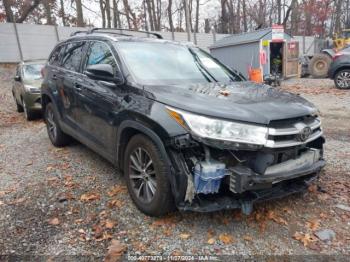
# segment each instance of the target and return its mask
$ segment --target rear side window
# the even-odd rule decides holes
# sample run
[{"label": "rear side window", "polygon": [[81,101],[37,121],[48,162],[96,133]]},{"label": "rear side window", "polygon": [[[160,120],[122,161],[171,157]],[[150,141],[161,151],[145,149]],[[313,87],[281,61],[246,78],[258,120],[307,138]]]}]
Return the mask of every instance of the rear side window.
[{"label": "rear side window", "polygon": [[81,61],[84,54],[84,42],[73,42],[67,44],[65,50],[64,56],[62,62],[62,67],[72,71],[79,72],[80,66]]},{"label": "rear side window", "polygon": [[86,66],[98,64],[110,64],[115,70],[116,64],[116,62],[114,57],[106,43],[100,42],[93,42],[90,46],[87,56],[87,59]]},{"label": "rear side window", "polygon": [[56,47],[54,51],[52,53],[48,61],[50,65],[59,66],[60,64],[60,62],[62,58],[64,50],[64,46],[63,45],[59,45],[61,46]]}]

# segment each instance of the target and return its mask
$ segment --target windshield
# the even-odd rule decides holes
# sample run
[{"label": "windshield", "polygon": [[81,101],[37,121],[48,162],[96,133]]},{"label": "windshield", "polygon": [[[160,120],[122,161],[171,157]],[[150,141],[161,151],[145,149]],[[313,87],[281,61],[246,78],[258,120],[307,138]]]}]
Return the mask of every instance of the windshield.
[{"label": "windshield", "polygon": [[23,66],[23,80],[26,82],[31,82],[42,79],[41,70],[42,69],[44,65],[42,64],[28,64]]},{"label": "windshield", "polygon": [[129,70],[139,83],[144,84],[170,84],[189,83],[222,82],[226,83],[234,81],[240,81],[241,79],[205,52],[195,47],[191,47],[183,46],[178,44],[166,43],[124,42],[118,42],[117,45],[119,51]]}]

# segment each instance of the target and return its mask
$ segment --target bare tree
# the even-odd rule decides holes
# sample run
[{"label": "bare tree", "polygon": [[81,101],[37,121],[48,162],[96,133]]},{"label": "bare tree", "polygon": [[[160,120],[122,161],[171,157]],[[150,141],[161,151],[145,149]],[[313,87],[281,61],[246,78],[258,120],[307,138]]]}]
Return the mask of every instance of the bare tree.
[{"label": "bare tree", "polygon": [[81,0],[75,0],[76,5],[77,19],[77,26],[82,27],[84,26],[84,21],[83,17],[82,4]]},{"label": "bare tree", "polygon": [[47,21],[46,24],[51,25],[53,25],[54,24],[52,16],[52,12],[51,7],[52,3],[51,0],[43,0],[43,3],[46,17]]},{"label": "bare tree", "polygon": [[60,0],[60,13],[62,21],[63,26],[66,26],[66,16],[65,18],[66,14],[65,15],[64,1],[62,0]]}]

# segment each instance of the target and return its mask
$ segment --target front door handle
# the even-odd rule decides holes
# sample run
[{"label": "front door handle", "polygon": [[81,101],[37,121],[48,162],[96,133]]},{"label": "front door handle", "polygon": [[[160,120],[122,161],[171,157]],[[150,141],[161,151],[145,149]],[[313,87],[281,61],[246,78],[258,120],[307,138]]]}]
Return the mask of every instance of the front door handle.
[{"label": "front door handle", "polygon": [[76,90],[80,91],[82,88],[82,86],[78,83],[74,83],[74,86]]},{"label": "front door handle", "polygon": [[54,74],[52,77],[53,80],[57,80],[58,79],[57,75]]}]

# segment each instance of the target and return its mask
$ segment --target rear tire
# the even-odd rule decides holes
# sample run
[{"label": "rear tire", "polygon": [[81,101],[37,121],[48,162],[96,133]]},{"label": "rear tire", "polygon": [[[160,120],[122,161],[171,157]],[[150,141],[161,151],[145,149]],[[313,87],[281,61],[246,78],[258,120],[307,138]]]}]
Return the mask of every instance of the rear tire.
[{"label": "rear tire", "polygon": [[315,54],[310,61],[309,66],[309,71],[313,78],[326,78],[328,75],[328,70],[332,60],[329,55],[322,53],[318,53],[320,54]]},{"label": "rear tire", "polygon": [[334,80],[335,84],[338,89],[350,89],[350,71],[349,69],[345,69],[336,73]]},{"label": "rear tire", "polygon": [[58,122],[58,117],[57,112],[56,112],[52,103],[48,103],[45,108],[45,112],[44,117],[47,128],[48,135],[50,140],[54,146],[58,147],[62,147],[68,145],[71,141],[71,137],[64,133],[61,129]]},{"label": "rear tire", "polygon": [[129,193],[134,203],[140,211],[150,216],[161,216],[166,214],[174,209],[174,202],[168,175],[169,169],[167,165],[166,158],[155,143],[145,136],[140,134],[132,137],[127,146],[124,159],[124,172]]}]

